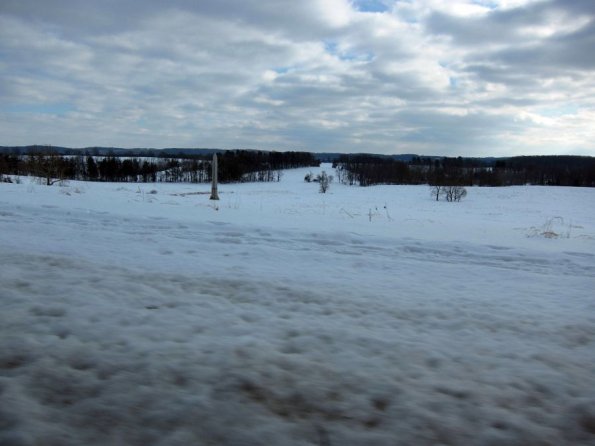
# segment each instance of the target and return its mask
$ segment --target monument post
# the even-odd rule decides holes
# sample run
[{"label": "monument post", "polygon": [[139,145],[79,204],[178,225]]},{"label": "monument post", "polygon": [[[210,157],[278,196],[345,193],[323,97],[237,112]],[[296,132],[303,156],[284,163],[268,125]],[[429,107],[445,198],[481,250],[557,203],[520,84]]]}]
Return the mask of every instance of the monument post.
[{"label": "monument post", "polygon": [[213,154],[212,167],[212,186],[210,200],[219,200],[217,187],[218,185],[218,169],[217,154],[215,153]]}]

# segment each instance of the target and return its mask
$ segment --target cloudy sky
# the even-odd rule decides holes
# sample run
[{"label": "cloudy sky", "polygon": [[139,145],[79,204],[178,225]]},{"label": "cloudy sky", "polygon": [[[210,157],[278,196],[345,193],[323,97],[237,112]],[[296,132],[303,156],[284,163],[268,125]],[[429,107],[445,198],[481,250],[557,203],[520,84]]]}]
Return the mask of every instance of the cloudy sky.
[{"label": "cloudy sky", "polygon": [[72,147],[103,146],[132,147],[205,147],[476,156],[534,154],[578,154],[595,156],[595,0],[138,0],[1,0],[0,5],[0,145],[50,144]]}]

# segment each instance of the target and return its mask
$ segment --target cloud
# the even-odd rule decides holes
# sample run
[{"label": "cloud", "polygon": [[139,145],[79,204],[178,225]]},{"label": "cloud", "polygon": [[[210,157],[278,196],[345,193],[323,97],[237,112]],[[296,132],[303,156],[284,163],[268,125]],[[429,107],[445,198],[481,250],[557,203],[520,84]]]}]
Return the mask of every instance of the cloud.
[{"label": "cloud", "polygon": [[590,1],[507,0],[471,1],[306,0],[299,2],[285,0],[195,2],[190,0],[109,2],[50,0],[40,3],[6,0],[0,7],[0,132],[3,145],[45,143],[72,146],[108,145],[115,146],[255,148],[289,150],[481,155],[579,152],[595,155],[595,139],[590,131],[595,104],[594,46],[595,16]]}]

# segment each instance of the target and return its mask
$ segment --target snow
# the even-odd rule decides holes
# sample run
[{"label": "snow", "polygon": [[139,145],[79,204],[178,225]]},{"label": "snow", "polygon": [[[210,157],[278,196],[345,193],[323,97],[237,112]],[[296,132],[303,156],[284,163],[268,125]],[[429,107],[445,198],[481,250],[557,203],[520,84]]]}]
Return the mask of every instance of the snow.
[{"label": "snow", "polygon": [[595,189],[538,187],[472,188],[461,203],[434,202],[427,186],[350,187],[332,183],[328,194],[318,194],[318,185],[302,181],[309,169],[286,170],[280,183],[219,185],[220,202],[208,201],[210,185],[81,183],[47,187],[23,178],[20,184],[0,183],[0,444],[15,445],[413,445],[529,445],[595,445]]}]

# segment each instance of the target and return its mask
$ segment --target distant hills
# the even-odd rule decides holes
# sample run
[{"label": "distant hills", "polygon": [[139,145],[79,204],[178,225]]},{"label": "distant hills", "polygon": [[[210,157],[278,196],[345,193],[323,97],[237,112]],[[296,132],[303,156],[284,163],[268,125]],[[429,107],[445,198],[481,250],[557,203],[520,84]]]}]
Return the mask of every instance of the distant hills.
[{"label": "distant hills", "polygon": [[111,155],[116,156],[141,157],[158,157],[178,155],[194,156],[197,155],[210,155],[223,152],[225,150],[213,148],[166,148],[162,149],[148,148],[133,148],[129,149],[114,147],[97,147],[71,148],[59,146],[37,145],[29,145],[27,146],[0,146],[0,153],[19,154],[27,154],[42,151],[51,150],[62,155],[76,155],[81,154],[97,156],[106,156]]},{"label": "distant hills", "polygon": [[[41,145],[28,145],[26,146],[0,146],[0,154],[11,154],[20,155],[50,150],[62,155],[80,155],[80,154],[97,156],[140,157],[206,157],[216,153],[221,153],[229,150],[216,148],[135,148],[101,147],[72,148],[59,146]],[[400,161],[405,163],[424,164],[428,164],[428,161],[440,160],[454,157],[438,156],[428,156],[413,154],[394,154],[390,155],[380,154],[329,152],[311,152],[314,158],[322,162],[333,162],[345,155],[354,156],[369,156]],[[455,157],[459,160],[464,160],[467,164],[487,166],[494,166],[498,161],[502,162],[508,160],[518,159],[525,160],[529,159],[533,160],[540,159],[540,163],[549,160],[559,161],[573,159],[574,162],[582,160],[592,160],[594,157],[582,156],[575,156],[546,155],[542,156],[487,157]],[[268,150],[248,149],[230,149],[230,151],[237,150],[243,150],[251,152],[276,152]],[[278,152],[308,152],[299,150],[275,151]]]},{"label": "distant hills", "polygon": [[[212,148],[165,148],[161,149],[151,148],[140,148],[96,147],[72,148],[59,146],[37,145],[29,145],[27,146],[0,146],[0,153],[7,154],[17,154],[19,155],[43,151],[50,149],[55,152],[62,155],[78,155],[80,154],[98,156],[104,156],[151,157],[190,156],[210,156],[215,153],[223,153],[226,149]],[[382,158],[391,159],[408,163],[420,156],[416,154],[396,154],[392,155],[376,154],[364,154]],[[347,153],[335,152],[322,152],[318,153],[312,152],[312,155],[318,160],[322,162],[333,162],[343,155],[347,155]],[[496,160],[496,158],[488,157],[475,159],[481,159],[488,163]],[[426,159],[442,159],[442,156],[421,156]],[[240,150],[271,152],[268,150],[244,149],[238,149]],[[363,154],[348,154],[351,155],[365,155]],[[290,152],[288,151],[278,151],[281,152]]]}]

